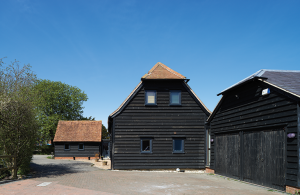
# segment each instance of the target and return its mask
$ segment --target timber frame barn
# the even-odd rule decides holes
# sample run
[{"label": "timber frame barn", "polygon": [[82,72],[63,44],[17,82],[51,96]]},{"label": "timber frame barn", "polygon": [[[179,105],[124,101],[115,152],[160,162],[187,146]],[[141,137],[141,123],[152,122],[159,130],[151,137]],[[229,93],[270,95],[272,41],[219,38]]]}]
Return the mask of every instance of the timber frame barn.
[{"label": "timber frame barn", "polygon": [[193,91],[187,83],[190,80],[161,63],[159,61],[148,73],[141,78],[141,81],[125,100],[118,109],[111,114],[108,118],[108,130],[111,135],[111,144],[112,148],[111,153],[112,169],[174,169],[178,168],[185,169],[205,169],[205,122],[210,114],[210,112]]},{"label": "timber frame barn", "polygon": [[300,161],[299,156],[300,152],[299,148],[300,144],[300,110],[299,106],[300,98],[300,71],[261,70],[221,92],[222,97],[213,112],[207,120],[208,136],[207,149],[207,165],[218,174],[282,190],[299,189],[300,185]]},{"label": "timber frame barn", "polygon": [[79,159],[87,159],[85,160],[95,159],[95,154],[100,153],[101,151],[102,122],[103,121],[91,121],[86,120],[82,121],[59,121],[53,142],[54,144],[54,149],[55,159],[68,159],[72,160]]}]

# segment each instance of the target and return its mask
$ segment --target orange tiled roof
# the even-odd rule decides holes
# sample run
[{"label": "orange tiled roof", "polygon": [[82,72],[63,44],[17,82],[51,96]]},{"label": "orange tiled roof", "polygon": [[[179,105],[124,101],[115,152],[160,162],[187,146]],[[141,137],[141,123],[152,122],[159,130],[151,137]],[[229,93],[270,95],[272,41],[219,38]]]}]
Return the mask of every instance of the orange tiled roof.
[{"label": "orange tiled roof", "polygon": [[160,62],[156,63],[153,68],[146,74],[141,78],[143,79],[186,79],[186,77],[175,71],[171,69],[165,65]]},{"label": "orange tiled roof", "polygon": [[101,142],[102,130],[102,121],[59,121],[56,132],[53,142]]}]

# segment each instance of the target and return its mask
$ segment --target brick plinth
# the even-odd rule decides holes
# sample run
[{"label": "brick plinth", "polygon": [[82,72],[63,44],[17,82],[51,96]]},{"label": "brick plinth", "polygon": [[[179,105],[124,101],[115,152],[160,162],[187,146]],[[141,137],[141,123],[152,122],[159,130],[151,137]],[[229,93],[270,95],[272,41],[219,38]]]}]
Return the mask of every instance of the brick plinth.
[{"label": "brick plinth", "polygon": [[295,187],[291,186],[286,186],[286,192],[288,193],[295,194],[297,194],[295,193],[300,191],[300,188]]},{"label": "brick plinth", "polygon": [[[73,157],[55,157],[55,159],[60,160],[73,160]],[[89,160],[89,157],[75,157],[75,160]],[[90,160],[93,160],[97,157],[90,157]]]},{"label": "brick plinth", "polygon": [[60,160],[73,160],[73,157],[55,157],[55,159]]},{"label": "brick plinth", "polygon": [[75,160],[88,160],[88,157],[75,157]]},{"label": "brick plinth", "polygon": [[215,173],[214,170],[207,167],[206,166],[205,172],[208,173],[213,173],[214,174]]}]

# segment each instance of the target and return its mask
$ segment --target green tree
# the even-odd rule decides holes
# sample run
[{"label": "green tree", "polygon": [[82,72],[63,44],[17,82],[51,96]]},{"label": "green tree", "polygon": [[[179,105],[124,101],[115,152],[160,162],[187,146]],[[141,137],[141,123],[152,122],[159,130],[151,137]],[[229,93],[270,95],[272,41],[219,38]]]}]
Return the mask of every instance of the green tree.
[{"label": "green tree", "polygon": [[110,135],[106,127],[102,124],[102,139],[110,139]]},{"label": "green tree", "polygon": [[[36,77],[31,70],[31,66],[29,64],[22,67],[19,66],[19,62],[16,60],[9,65],[5,67],[2,59],[0,59],[0,153],[6,155],[17,155],[17,168],[23,173],[29,171],[29,166],[36,141],[38,128],[39,128],[36,116],[36,110],[35,103],[37,97],[33,90]],[[10,164],[10,161],[5,163]]]},{"label": "green tree", "polygon": [[48,80],[38,80],[35,87],[35,91],[40,97],[37,104],[38,114],[38,118],[41,126],[40,135],[41,140],[52,140],[55,134],[57,126],[59,120],[81,120],[83,112],[83,102],[88,100],[87,95],[78,88],[61,82],[57,82]]},{"label": "green tree", "polygon": [[91,116],[89,117],[81,117],[80,121],[81,120],[90,120],[94,121],[96,119]]}]

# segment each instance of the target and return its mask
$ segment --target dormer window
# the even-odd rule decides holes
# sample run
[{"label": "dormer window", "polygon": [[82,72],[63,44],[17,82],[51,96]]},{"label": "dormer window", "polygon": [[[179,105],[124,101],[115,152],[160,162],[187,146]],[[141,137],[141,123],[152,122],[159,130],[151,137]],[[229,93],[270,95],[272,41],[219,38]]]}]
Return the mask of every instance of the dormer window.
[{"label": "dormer window", "polygon": [[170,105],[181,105],[181,91],[179,90],[170,90]]},{"label": "dormer window", "polygon": [[157,105],[157,92],[154,90],[145,90],[145,105]]}]

